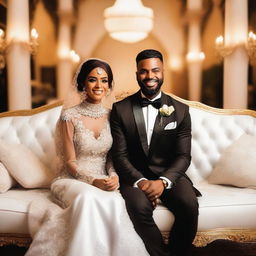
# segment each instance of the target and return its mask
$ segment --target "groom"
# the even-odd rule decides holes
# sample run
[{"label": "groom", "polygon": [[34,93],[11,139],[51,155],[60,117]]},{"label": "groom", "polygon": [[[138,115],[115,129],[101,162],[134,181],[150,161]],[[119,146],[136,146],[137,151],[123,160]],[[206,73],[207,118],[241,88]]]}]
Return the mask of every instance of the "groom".
[{"label": "groom", "polygon": [[[193,187],[192,183],[185,173],[190,164],[191,158],[191,122],[188,106],[163,93],[160,89],[163,83],[164,74],[162,54],[155,50],[144,50],[136,56],[137,70],[137,81],[140,87],[139,91],[123,100],[114,104],[111,116],[111,127],[113,139],[112,156],[115,168],[120,178],[120,191],[126,202],[127,210],[137,232],[141,237],[150,255],[155,256],[179,255],[183,256],[188,255],[197,230],[198,216],[198,208],[197,195],[201,194]],[[175,221],[171,231],[168,248],[163,242],[161,234],[152,217],[153,211],[159,199],[175,215]]]}]

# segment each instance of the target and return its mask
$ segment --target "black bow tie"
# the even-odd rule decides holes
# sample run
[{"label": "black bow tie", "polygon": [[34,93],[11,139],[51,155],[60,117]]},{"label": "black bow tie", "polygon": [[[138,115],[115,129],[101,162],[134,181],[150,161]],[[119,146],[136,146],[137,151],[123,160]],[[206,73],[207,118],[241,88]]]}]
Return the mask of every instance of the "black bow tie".
[{"label": "black bow tie", "polygon": [[151,101],[146,98],[142,98],[141,101],[141,106],[144,107],[145,107],[151,104],[154,108],[159,109],[161,106],[161,100],[160,98],[153,101]]}]

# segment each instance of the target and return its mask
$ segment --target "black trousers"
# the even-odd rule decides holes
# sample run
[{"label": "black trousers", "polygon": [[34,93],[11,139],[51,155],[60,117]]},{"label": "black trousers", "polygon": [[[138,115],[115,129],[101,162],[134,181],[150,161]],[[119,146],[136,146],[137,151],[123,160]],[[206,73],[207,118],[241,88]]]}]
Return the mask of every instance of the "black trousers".
[{"label": "black trousers", "polygon": [[148,251],[151,256],[159,256],[176,255],[183,256],[188,255],[192,245],[192,243],[197,231],[198,217],[198,203],[195,191],[190,181],[188,181],[185,177],[181,177],[175,185],[170,189],[166,189],[163,193],[160,198],[162,202],[175,216],[175,221],[170,234],[169,245],[167,246],[164,244],[162,236],[158,228],[153,219],[153,208],[151,203],[140,189],[128,185],[122,184],[120,190],[122,195],[125,200],[128,213],[133,223],[135,229],[142,239]]}]

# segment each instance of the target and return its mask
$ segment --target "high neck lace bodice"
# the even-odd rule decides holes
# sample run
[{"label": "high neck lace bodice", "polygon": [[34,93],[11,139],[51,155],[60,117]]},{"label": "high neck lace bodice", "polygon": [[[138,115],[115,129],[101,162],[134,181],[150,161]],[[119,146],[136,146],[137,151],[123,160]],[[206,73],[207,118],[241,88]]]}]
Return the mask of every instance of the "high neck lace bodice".
[{"label": "high neck lace bodice", "polygon": [[[80,174],[84,174],[88,176],[88,183],[91,183],[93,178],[99,178],[106,175],[106,156],[112,145],[112,139],[108,117],[109,110],[105,108],[100,104],[93,104],[86,102],[84,102],[76,106],[65,110],[61,113],[60,121],[68,121],[68,123],[72,123],[73,131],[72,139],[76,156],[76,162]],[[61,176],[71,176],[67,170],[64,157],[63,146],[63,138],[59,138],[56,142],[58,150],[62,159]],[[96,123],[97,127],[102,127],[96,137],[94,130],[87,127],[92,127]]]},{"label": "high neck lace bodice", "polygon": [[76,111],[80,114],[86,116],[88,116],[94,118],[99,118],[107,114],[108,112],[108,110],[107,109],[103,107],[101,103],[97,104],[90,103],[87,101],[83,101],[83,102],[75,107]]}]

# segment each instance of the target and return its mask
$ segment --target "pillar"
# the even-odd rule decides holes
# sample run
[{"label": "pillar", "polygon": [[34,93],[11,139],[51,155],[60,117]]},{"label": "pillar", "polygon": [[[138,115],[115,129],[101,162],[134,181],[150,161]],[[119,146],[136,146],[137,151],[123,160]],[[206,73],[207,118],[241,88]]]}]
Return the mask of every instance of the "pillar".
[{"label": "pillar", "polygon": [[59,59],[57,71],[57,95],[59,99],[64,99],[68,90],[68,88],[72,83],[72,62],[70,57],[71,43],[71,27],[73,19],[72,8],[72,0],[59,0],[58,12],[59,16],[59,21],[58,44],[58,57]]},{"label": "pillar", "polygon": [[224,62],[224,108],[237,108],[242,109],[247,108],[248,88],[248,57],[245,49],[243,46],[247,39],[248,33],[248,0],[225,0],[225,45],[241,45],[240,47],[236,47],[233,53],[225,57]]},{"label": "pillar", "polygon": [[189,99],[195,101],[201,101],[201,95],[202,73],[202,60],[204,57],[201,52],[201,40],[200,25],[202,10],[202,0],[187,0],[187,6],[188,28],[188,52],[187,56],[188,66],[188,71],[189,93]]},{"label": "pillar", "polygon": [[7,0],[7,29],[6,38],[8,47],[7,50],[8,93],[8,100],[9,110],[26,109],[31,108],[31,73],[30,69],[29,32],[29,0]]}]

